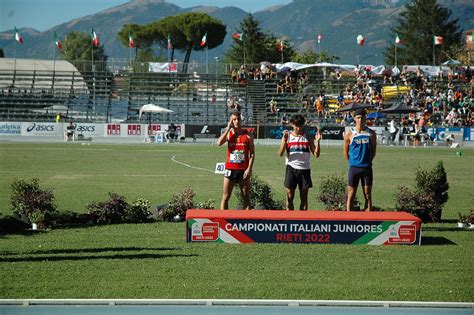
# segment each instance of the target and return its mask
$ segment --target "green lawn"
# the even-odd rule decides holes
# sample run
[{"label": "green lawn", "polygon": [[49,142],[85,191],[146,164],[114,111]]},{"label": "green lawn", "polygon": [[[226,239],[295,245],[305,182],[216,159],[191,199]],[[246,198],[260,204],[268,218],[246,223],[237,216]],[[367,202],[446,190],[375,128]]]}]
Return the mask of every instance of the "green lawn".
[{"label": "green lawn", "polygon": [[[408,148],[380,147],[374,166],[374,204],[384,209],[394,209],[393,193],[399,185],[413,185],[415,167],[432,168],[437,160],[443,160],[448,176],[450,198],[443,211],[444,223],[423,225],[423,246],[394,246],[263,244],[241,245],[211,244],[186,244],[184,223],[131,224],[71,229],[61,229],[22,235],[7,235],[0,238],[0,298],[229,298],[407,300],[444,301],[474,301],[473,230],[458,230],[454,224],[458,211],[466,213],[473,207],[474,149],[464,149],[462,157],[456,156],[455,151],[444,148]],[[218,205],[222,188],[222,177],[207,171],[183,166],[172,161],[173,155],[175,160],[196,167],[213,171],[216,162],[224,161],[225,149],[209,145],[104,145],[0,143],[0,214],[9,214],[10,185],[14,178],[39,178],[42,186],[54,189],[58,209],[84,212],[87,203],[106,199],[109,191],[125,195],[130,201],[141,195],[155,204],[167,203],[173,194],[189,186],[196,191],[196,200],[203,201],[213,197]],[[271,185],[278,199],[283,197],[284,160],[276,155],[277,147],[258,145],[254,172]],[[310,209],[324,209],[316,198],[321,175],[347,171],[340,147],[323,147],[320,159],[313,161],[313,179],[315,186],[310,192]]]}]

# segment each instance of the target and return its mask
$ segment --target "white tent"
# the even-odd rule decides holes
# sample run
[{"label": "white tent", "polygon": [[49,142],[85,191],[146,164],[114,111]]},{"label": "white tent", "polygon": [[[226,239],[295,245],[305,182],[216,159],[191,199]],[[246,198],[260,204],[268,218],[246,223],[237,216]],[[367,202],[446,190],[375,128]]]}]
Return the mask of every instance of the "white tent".
[{"label": "white tent", "polygon": [[154,104],[146,104],[141,107],[139,111],[139,119],[140,119],[143,113],[172,113],[175,111],[170,110]]}]

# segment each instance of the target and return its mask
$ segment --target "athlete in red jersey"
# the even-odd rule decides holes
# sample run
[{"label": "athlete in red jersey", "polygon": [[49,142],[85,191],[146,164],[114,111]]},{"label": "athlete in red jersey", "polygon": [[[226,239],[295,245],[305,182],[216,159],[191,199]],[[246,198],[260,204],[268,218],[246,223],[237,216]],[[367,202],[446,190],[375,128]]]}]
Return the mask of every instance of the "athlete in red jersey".
[{"label": "athlete in red jersey", "polygon": [[228,125],[224,133],[217,139],[217,144],[220,146],[226,142],[228,143],[226,167],[224,175],[223,192],[220,209],[228,209],[228,202],[231,196],[234,185],[238,183],[240,187],[244,201],[244,209],[250,209],[250,178],[255,157],[254,150],[254,144],[252,136],[246,130],[241,128],[241,117],[240,112],[235,111],[231,113]]}]

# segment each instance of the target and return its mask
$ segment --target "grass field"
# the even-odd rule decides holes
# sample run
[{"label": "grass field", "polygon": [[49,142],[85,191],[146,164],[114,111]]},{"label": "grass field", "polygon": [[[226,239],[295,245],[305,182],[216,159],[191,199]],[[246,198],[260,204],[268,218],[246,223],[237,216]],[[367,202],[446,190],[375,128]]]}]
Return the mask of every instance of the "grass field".
[{"label": "grass field", "polygon": [[[414,182],[414,171],[418,165],[431,169],[438,160],[443,160],[450,184],[449,199],[443,210],[444,223],[423,225],[423,246],[396,246],[392,247],[329,245],[259,244],[250,245],[186,244],[184,223],[132,224],[56,230],[20,235],[8,235],[0,238],[0,298],[238,298],[402,300],[448,301],[474,301],[473,232],[454,228],[458,212],[466,213],[473,207],[474,149],[464,149],[462,157],[456,156],[455,151],[444,148],[407,148],[385,147],[379,149],[374,166],[374,205],[386,209],[394,209],[393,193],[399,185],[411,186]],[[222,177],[212,173],[216,162],[224,161],[225,149],[209,145],[104,145],[0,143],[0,214],[9,214],[10,185],[14,178],[39,178],[43,187],[53,189],[59,210],[84,212],[87,203],[106,199],[111,191],[126,196],[130,201],[141,195],[155,204],[167,203],[172,195],[189,186],[195,190],[197,202],[213,198],[218,205],[222,189]],[[271,185],[277,198],[283,199],[284,160],[276,156],[277,146],[258,145],[254,173]],[[310,192],[310,209],[323,209],[316,197],[321,175],[345,172],[347,167],[339,147],[323,147],[320,159],[313,161],[313,179],[315,186]],[[172,159],[194,168],[175,163]]]}]

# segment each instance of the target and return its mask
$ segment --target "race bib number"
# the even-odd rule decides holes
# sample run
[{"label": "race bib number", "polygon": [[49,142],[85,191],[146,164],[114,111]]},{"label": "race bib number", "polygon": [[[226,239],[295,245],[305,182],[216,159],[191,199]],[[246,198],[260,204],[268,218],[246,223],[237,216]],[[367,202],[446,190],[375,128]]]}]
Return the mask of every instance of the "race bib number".
[{"label": "race bib number", "polygon": [[235,151],[230,154],[230,163],[235,163],[239,164],[244,162],[245,158],[245,156],[243,152]]},{"label": "race bib number", "polygon": [[227,177],[229,177],[231,174],[231,170],[225,170],[224,172],[224,176]]},{"label": "race bib number", "polygon": [[225,163],[216,163],[215,172],[215,174],[223,174],[225,170]]}]

